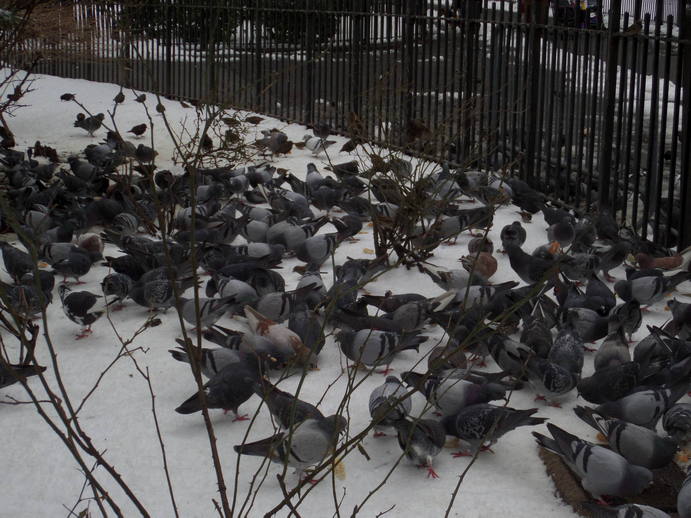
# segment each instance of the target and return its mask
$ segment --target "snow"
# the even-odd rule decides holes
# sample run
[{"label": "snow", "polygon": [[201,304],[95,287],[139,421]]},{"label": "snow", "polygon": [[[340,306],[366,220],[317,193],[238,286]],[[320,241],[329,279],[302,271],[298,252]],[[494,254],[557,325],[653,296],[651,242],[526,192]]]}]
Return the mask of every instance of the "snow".
[{"label": "snow", "polygon": [[[73,339],[79,328],[65,317],[58,298],[48,309],[48,321],[62,376],[73,402],[79,403],[97,381],[101,372],[120,355],[78,414],[82,426],[153,516],[172,516],[147,385],[134,364],[150,372],[158,418],[166,450],[175,496],[181,517],[206,517],[215,515],[212,499],[219,500],[202,414],[180,415],[172,410],[197,390],[188,365],[174,361],[168,352],[181,334],[174,310],[158,315],[164,323],[140,333],[128,347],[131,355],[123,354],[114,329],[125,338],[131,337],[147,318],[147,310],[130,303],[120,312],[111,314],[113,327],[105,317],[96,322],[93,335],[77,342]],[[57,516],[78,501],[84,478],[68,451],[31,405],[1,405],[0,434],[3,438],[2,463],[6,475],[0,490],[3,516]],[[493,448],[496,454],[482,453],[464,480],[450,516],[466,517],[495,516],[567,518],[575,514],[554,495],[554,488],[537,455],[537,446],[529,431],[543,431],[544,426],[518,429],[501,438]],[[110,110],[119,86],[36,75],[33,90],[23,101],[26,105],[9,122],[21,150],[38,140],[63,152],[76,153],[105,134],[101,129],[93,139],[71,125],[79,109],[75,104],[58,100],[61,93],[71,92],[94,113]],[[261,407],[254,421],[236,422],[214,409],[211,414],[229,494],[238,516],[261,516],[283,499],[276,478],[283,468],[273,463],[262,471],[259,458],[236,456],[232,445],[269,436],[274,430],[265,407]],[[441,516],[468,458],[454,459],[447,448],[433,462],[440,479],[432,480],[403,458],[383,487],[367,501],[360,516],[374,516],[394,506],[388,517]],[[348,514],[390,473],[402,454],[395,437],[374,438],[370,435],[361,443],[371,460],[354,450],[343,460],[345,479],[329,477],[310,490],[299,509],[303,516],[324,517],[335,515],[335,501],[341,502],[340,512]],[[330,336],[319,358],[319,370],[308,373],[299,397],[317,405],[327,415],[336,412],[347,390],[346,361]],[[558,410],[533,402],[534,392],[526,390],[512,394],[510,405],[515,408],[540,407],[538,415],[593,441],[595,434],[570,411],[577,401],[573,391]],[[366,288],[371,294],[417,292],[433,297],[442,291],[418,271],[401,268],[387,273]],[[367,403],[370,391],[384,380],[380,374],[356,373],[360,384],[345,405],[350,438],[370,424]],[[180,170],[172,161],[173,147],[155,107],[156,97],[148,93],[148,108],[154,115],[154,141],[160,167]],[[391,364],[397,375],[420,362],[419,371],[426,370],[426,353],[443,338],[438,328],[432,328],[420,354],[405,351]],[[315,161],[325,174],[326,156],[313,157],[308,150],[296,150],[275,164],[304,178],[307,163]],[[468,235],[463,234],[455,246],[439,246],[431,262],[450,269],[459,268],[458,258],[467,253]],[[117,122],[122,131],[147,120],[142,107],[127,90],[127,99],[117,110]],[[336,263],[351,257],[373,257],[364,250],[372,247],[370,227],[365,227],[358,243],[343,243],[336,252]],[[298,142],[307,129],[267,118],[247,135],[252,141],[261,129],[280,128]],[[176,128],[193,117],[193,108],[183,108],[179,102],[162,99],[168,118]],[[498,245],[500,228],[518,218],[515,206],[498,209],[489,237]],[[528,225],[527,251],[544,243],[546,226],[540,213]],[[86,276],[84,289],[100,294],[99,282],[107,270],[98,265]],[[506,257],[496,253],[499,266],[494,283],[516,279]],[[105,486],[122,505],[125,517],[139,515],[111,481]],[[295,287],[299,276],[291,270],[299,262],[290,258],[281,265],[288,289]],[[39,345],[37,354],[54,388],[53,370],[45,347]],[[646,317],[646,324],[660,324],[668,318],[660,303]],[[17,385],[1,390],[0,398],[28,399],[21,386]],[[252,417],[260,403],[254,396],[239,409]],[[284,390],[294,390],[300,381],[298,375],[279,383]],[[354,154],[332,153],[329,157],[334,164],[353,159]],[[17,355],[17,343],[1,332],[12,359]],[[241,322],[224,317],[219,324],[243,330]],[[322,269],[326,283],[331,284],[332,268],[327,262]],[[414,412],[424,408],[422,396],[414,395]],[[592,372],[592,354],[587,355],[584,377]],[[287,475],[288,489],[297,484],[297,475]],[[249,486],[257,469],[261,488]],[[43,391],[35,378],[29,384],[41,395]],[[338,143],[329,149],[339,149],[345,138],[333,137]],[[148,136],[132,142],[151,144]],[[644,325],[635,337],[641,339],[646,333]],[[49,415],[55,414],[47,405],[42,405]],[[95,472],[107,481],[102,468]],[[116,252],[109,246],[104,256]],[[285,506],[278,516],[288,516]],[[489,358],[489,370],[497,370]],[[611,272],[621,278],[621,269]],[[81,502],[76,512],[87,506]]]}]

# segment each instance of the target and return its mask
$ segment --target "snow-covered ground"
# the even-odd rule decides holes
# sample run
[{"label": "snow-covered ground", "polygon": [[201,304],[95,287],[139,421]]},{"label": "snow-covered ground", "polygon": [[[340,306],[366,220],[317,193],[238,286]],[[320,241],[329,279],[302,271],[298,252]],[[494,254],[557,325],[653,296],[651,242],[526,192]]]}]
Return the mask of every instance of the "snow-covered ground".
[{"label": "snow-covered ground", "polygon": [[[157,411],[180,517],[207,517],[215,515],[212,499],[219,499],[202,415],[179,415],[173,410],[196,390],[189,367],[172,359],[168,351],[181,335],[174,310],[160,316],[164,324],[147,330],[131,342],[132,355],[142,368],[149,367]],[[173,516],[154,425],[147,386],[130,357],[123,357],[111,368],[79,412],[82,426],[151,513],[155,517]],[[0,463],[5,474],[0,488],[1,516],[42,517],[67,515],[79,497],[84,478],[71,456],[31,405],[1,405],[0,410]],[[528,427],[507,434],[493,448],[495,454],[482,453],[464,480],[451,515],[466,518],[504,515],[519,518],[566,518],[575,514],[554,495],[554,487],[537,455],[538,449]],[[59,100],[61,93],[71,92],[94,113],[112,108],[112,100],[119,86],[37,75],[32,92],[24,98],[25,106],[9,121],[21,151],[38,140],[63,152],[76,153],[101,138],[91,138],[72,124],[79,107]],[[259,489],[249,487],[260,459],[236,456],[232,445],[269,436],[274,430],[264,406],[255,421],[233,422],[233,416],[211,411],[230,498],[238,516],[261,516],[283,499],[276,476],[282,468],[272,463]],[[403,459],[383,487],[368,500],[358,516],[375,516],[394,506],[388,517],[441,516],[468,458],[454,459],[446,449],[434,460],[439,479],[432,479]],[[299,509],[304,517],[336,516],[335,502],[340,502],[340,513],[348,515],[387,475],[402,454],[394,436],[373,439],[371,435],[361,443],[370,460],[356,450],[344,459],[345,477],[324,480],[311,491]],[[121,349],[112,327],[104,317],[95,323],[93,336],[75,342],[78,327],[66,318],[57,298],[48,310],[51,337],[57,349],[62,376],[73,401],[80,402]],[[318,406],[327,415],[336,411],[348,387],[342,369],[347,362],[330,336],[319,358],[319,370],[308,373],[299,397]],[[577,401],[573,391],[559,409],[533,402],[534,392],[525,390],[512,394],[510,405],[515,408],[540,407],[539,415],[592,441],[595,434],[570,411]],[[427,276],[403,268],[387,273],[366,287],[373,294],[415,292],[434,297],[442,292]],[[371,375],[354,391],[345,411],[349,419],[349,437],[357,434],[370,423],[367,402],[371,390],[383,381],[382,375]],[[426,369],[424,355],[443,338],[436,326],[425,333],[430,337],[419,353],[403,352],[393,361],[394,375],[409,369],[422,359],[419,371]],[[113,324],[121,336],[128,337],[147,319],[147,310],[130,303],[123,311],[111,314]],[[315,159],[308,150],[296,150],[275,164],[303,178],[307,163],[316,161],[321,172],[327,164],[323,155]],[[459,268],[458,258],[467,253],[468,234],[463,234],[455,246],[440,246],[431,260],[440,267]],[[147,120],[142,107],[128,91],[126,101],[117,109],[118,126],[123,130]],[[159,166],[175,169],[171,161],[173,148],[159,115],[154,115],[154,132]],[[347,257],[372,257],[371,228],[365,227],[358,243],[343,243],[336,252],[337,264]],[[266,118],[249,136],[252,141],[260,129],[280,128],[298,142],[307,131],[304,127]],[[501,227],[519,218],[513,206],[498,209],[489,236],[498,247]],[[528,251],[544,243],[546,225],[540,213],[528,225]],[[193,110],[164,99],[167,117],[176,125],[193,116]],[[82,288],[100,294],[100,280],[107,272],[100,266],[92,268]],[[499,268],[493,280],[499,282],[516,279],[506,257],[498,254]],[[298,260],[288,259],[281,265],[288,289],[295,287],[299,275],[291,270]],[[645,316],[647,324],[660,324],[669,317],[660,303]],[[0,390],[0,398],[27,399],[21,385]],[[254,396],[240,408],[251,416],[260,403]],[[335,164],[355,158],[353,154],[333,152],[330,157]],[[296,388],[299,376],[284,380],[280,386],[289,391]],[[224,317],[219,324],[243,330],[243,323]],[[39,363],[50,364],[45,348],[38,346]],[[332,268],[327,262],[322,269],[328,284],[332,281]],[[106,487],[123,503],[122,492],[110,482]],[[10,357],[16,354],[16,341],[6,339]],[[592,373],[592,356],[587,355],[584,377]],[[414,410],[423,408],[422,397],[415,395]],[[155,97],[149,93],[147,104],[154,114]],[[124,507],[124,516],[139,515],[133,508]],[[286,478],[289,489],[298,481],[295,475]],[[338,143],[330,149],[339,149],[345,138],[333,137]],[[634,338],[646,335],[645,325]],[[104,255],[118,254],[111,246]],[[32,388],[42,393],[34,378]],[[622,279],[622,270],[611,272]],[[489,370],[497,370],[489,359]],[[289,514],[285,507],[279,515]]]}]

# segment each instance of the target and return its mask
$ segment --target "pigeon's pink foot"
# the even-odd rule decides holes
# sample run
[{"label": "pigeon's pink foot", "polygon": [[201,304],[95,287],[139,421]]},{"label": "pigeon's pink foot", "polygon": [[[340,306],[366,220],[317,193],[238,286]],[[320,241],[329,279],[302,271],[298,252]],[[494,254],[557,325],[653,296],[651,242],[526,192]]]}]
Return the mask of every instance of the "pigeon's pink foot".
[{"label": "pigeon's pink foot", "polygon": [[395,370],[396,369],[390,368],[386,368],[384,369],[378,370],[376,371],[378,374],[387,375],[391,372]]},{"label": "pigeon's pink foot", "polygon": [[545,396],[539,394],[534,397],[534,401],[546,401],[546,400]]},{"label": "pigeon's pink foot", "polygon": [[114,306],[112,310],[113,312],[117,312],[123,310],[125,306],[124,304],[119,304],[115,306]]},{"label": "pigeon's pink foot", "polygon": [[234,417],[233,422],[241,421],[245,421],[249,420],[249,418],[247,414],[242,415],[236,414],[235,415],[235,419]]},{"label": "pigeon's pink foot", "polygon": [[77,336],[76,334],[75,340],[79,340],[87,337],[93,333],[93,331],[89,328],[85,329],[83,329]]},{"label": "pigeon's pink foot", "polygon": [[584,351],[589,352],[596,352],[597,350],[597,349],[584,346]]},{"label": "pigeon's pink foot", "polygon": [[556,408],[561,408],[561,404],[558,402],[550,401],[549,403],[548,401],[548,406]]},{"label": "pigeon's pink foot", "polygon": [[432,466],[427,466],[421,465],[417,467],[420,468],[426,468],[427,470],[427,478],[431,478],[435,479],[439,478],[438,474],[437,474]]},{"label": "pigeon's pink foot", "polygon": [[376,431],[373,433],[373,437],[376,438],[386,437],[388,435],[385,433],[380,431]]},{"label": "pigeon's pink foot", "polygon": [[607,281],[611,283],[614,283],[616,280],[616,278],[606,273],[605,272],[604,276]]},{"label": "pigeon's pink foot", "polygon": [[472,456],[470,452],[466,451],[458,451],[452,454],[452,458],[468,457]]}]

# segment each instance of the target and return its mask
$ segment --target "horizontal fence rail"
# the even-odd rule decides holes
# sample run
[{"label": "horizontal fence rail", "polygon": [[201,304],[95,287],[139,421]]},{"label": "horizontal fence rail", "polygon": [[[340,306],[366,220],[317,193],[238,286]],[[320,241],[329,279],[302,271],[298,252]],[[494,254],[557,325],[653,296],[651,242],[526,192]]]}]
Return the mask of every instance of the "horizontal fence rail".
[{"label": "horizontal fence rail", "polygon": [[603,6],[592,0],[526,0],[522,2],[478,0],[293,0],[101,1],[82,1],[56,2],[43,7],[51,27],[31,32],[8,60],[19,66],[40,55],[38,72],[116,83],[169,96],[217,102],[307,124],[325,121],[339,132],[456,165],[500,171],[517,170],[522,177],[554,199],[584,210],[605,204],[641,236],[672,247],[691,243],[690,133],[691,111],[691,0],[607,0]]}]

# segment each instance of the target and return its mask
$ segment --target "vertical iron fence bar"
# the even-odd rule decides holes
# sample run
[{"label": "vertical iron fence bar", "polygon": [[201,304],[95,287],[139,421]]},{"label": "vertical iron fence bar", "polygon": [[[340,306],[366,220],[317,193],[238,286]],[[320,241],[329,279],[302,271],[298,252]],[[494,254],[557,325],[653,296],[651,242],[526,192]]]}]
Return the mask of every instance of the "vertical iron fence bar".
[{"label": "vertical iron fence bar", "polygon": [[[644,223],[641,235],[644,239],[647,238],[648,230],[648,226],[652,227],[654,236],[657,237],[657,221],[650,225],[651,203],[658,204],[660,192],[655,190],[657,185],[657,176],[661,174],[661,171],[657,170],[655,166],[656,162],[655,157],[655,141],[659,104],[659,66],[661,26],[662,22],[661,17],[657,16],[655,22],[653,45],[652,80],[648,134],[646,169],[647,169],[645,196],[645,201],[643,209],[643,219]],[[657,0],[658,12],[662,10],[662,0]]]},{"label": "vertical iron fence bar", "polygon": [[682,86],[683,92],[682,117],[681,164],[680,170],[681,180],[680,198],[681,202],[679,251],[691,244],[691,45],[689,41],[691,37],[691,0],[679,0],[680,30],[679,55],[682,59]]},{"label": "vertical iron fence bar", "polygon": [[[654,241],[661,242],[660,236],[661,226],[661,211],[663,203],[663,185],[667,124],[671,63],[671,52],[672,20],[670,15],[666,23],[663,69],[663,89],[662,108],[660,116],[660,121],[659,140],[657,150],[657,175],[655,217],[655,226]],[[672,217],[672,213],[665,214],[668,221]],[[666,232],[664,242],[669,242],[669,236]],[[669,181],[673,183],[673,177],[669,177]]]},{"label": "vertical iron fence bar", "polygon": [[643,36],[638,38],[642,49],[640,53],[640,57],[638,73],[639,75],[636,129],[636,140],[634,156],[634,187],[631,224],[635,228],[637,225],[639,206],[640,202],[639,198],[640,190],[641,170],[643,139],[646,90],[646,86],[647,80],[646,75],[648,60],[648,49],[650,22],[650,16],[647,12],[644,17],[643,26]]},{"label": "vertical iron fence bar", "polygon": [[[625,150],[622,144],[624,123],[624,115],[626,99],[625,89],[628,66],[627,59],[627,52],[631,38],[625,38],[620,46],[620,56],[621,70],[619,80],[618,97],[618,114],[617,119],[615,155],[613,159],[614,165],[614,179],[613,183],[616,187],[613,202],[616,207],[616,199],[619,193],[621,162]],[[623,14],[623,26],[628,28],[629,20],[629,12]],[[627,184],[626,177],[623,178],[623,190],[624,200],[626,203]],[[625,202],[621,220],[625,220]]]},{"label": "vertical iron fence bar", "polygon": [[[405,127],[414,117],[414,102],[413,97],[415,89],[416,78],[415,61],[415,27],[416,23],[415,14],[415,6],[416,0],[406,0],[405,2],[402,59],[402,75],[400,84],[400,88],[402,115],[401,122]],[[406,140],[401,130],[397,145],[406,146]]]},{"label": "vertical iron fence bar", "polygon": [[618,36],[621,8],[621,0],[613,0],[609,16],[608,39],[608,46],[606,64],[604,102],[602,113],[604,118],[598,165],[598,187],[599,201],[598,208],[602,208],[610,204],[610,191],[612,148],[612,139],[614,127],[614,116],[617,66],[616,59],[618,52],[619,34]]}]

